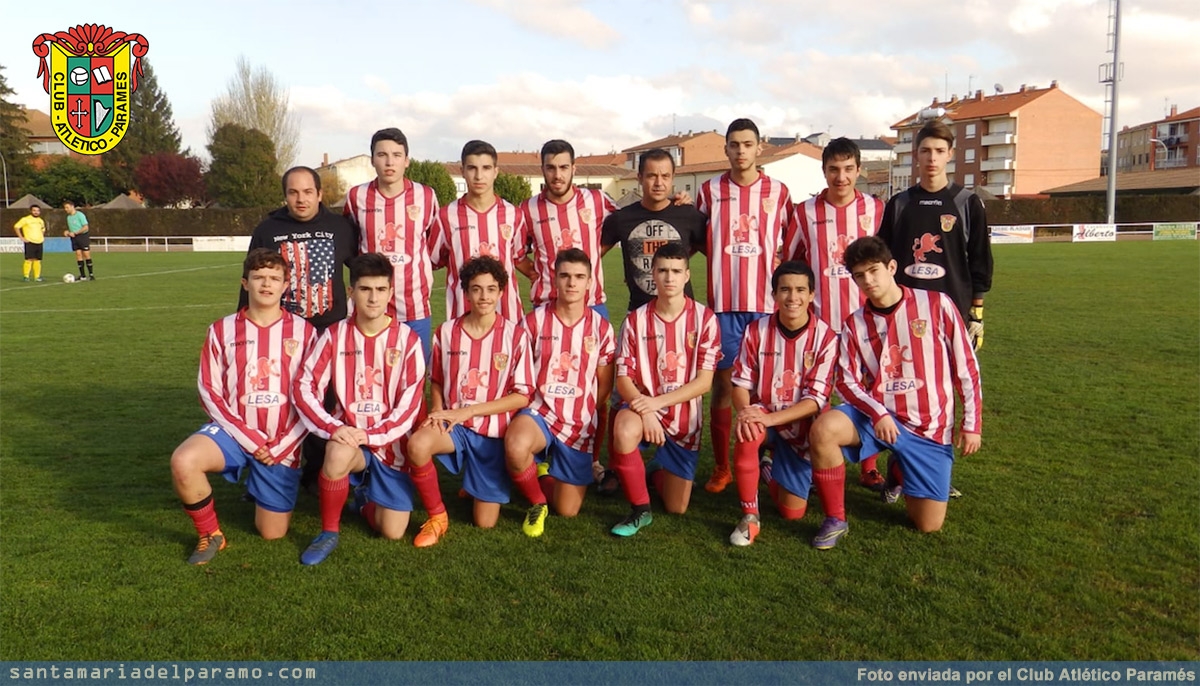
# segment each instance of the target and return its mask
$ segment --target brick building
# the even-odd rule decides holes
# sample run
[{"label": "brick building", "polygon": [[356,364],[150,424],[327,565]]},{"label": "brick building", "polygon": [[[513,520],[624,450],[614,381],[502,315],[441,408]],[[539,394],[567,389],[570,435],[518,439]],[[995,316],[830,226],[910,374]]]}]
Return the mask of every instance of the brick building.
[{"label": "brick building", "polygon": [[1160,120],[1124,128],[1118,133],[1117,154],[1117,168],[1119,173],[1200,167],[1200,106],[1181,112],[1173,105],[1168,116]]}]

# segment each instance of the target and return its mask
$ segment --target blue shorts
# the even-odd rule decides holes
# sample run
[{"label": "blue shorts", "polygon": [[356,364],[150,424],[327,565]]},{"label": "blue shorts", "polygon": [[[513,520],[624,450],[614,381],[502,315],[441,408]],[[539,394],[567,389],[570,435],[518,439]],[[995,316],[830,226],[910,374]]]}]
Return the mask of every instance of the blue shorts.
[{"label": "blue shorts", "polygon": [[609,311],[605,303],[598,303],[590,306],[592,310],[600,314],[605,320],[609,320]]},{"label": "blue shorts", "polygon": [[427,318],[408,321],[403,323],[418,334],[422,343],[427,365],[431,358],[432,349],[431,346],[431,318]]},{"label": "blue shorts", "polygon": [[772,428],[767,428],[767,436],[763,446],[771,447],[773,459],[772,477],[779,485],[790,493],[806,500],[808,499],[812,486],[812,468],[811,461],[800,454],[792,444],[783,438]]},{"label": "blue shorts", "polygon": [[549,475],[561,482],[577,486],[588,486],[595,480],[592,470],[592,454],[569,447],[552,434],[543,417],[527,408],[520,410],[519,414],[531,417],[538,425],[546,442],[546,449],[534,457],[542,461],[550,461]]},{"label": "blue shorts", "polygon": [[721,356],[717,366],[718,371],[732,368],[739,353],[746,328],[756,320],[767,315],[763,313],[751,312],[728,312],[724,313],[715,313],[720,327]]},{"label": "blue shorts", "polygon": [[437,459],[453,474],[462,474],[464,490],[475,499],[491,503],[508,503],[511,482],[507,469],[503,439],[483,436],[458,424],[451,429],[450,435],[455,447],[455,453],[439,454]]},{"label": "blue shorts", "polygon": [[843,447],[843,453],[849,461],[857,463],[888,448],[899,462],[903,479],[903,493],[908,496],[943,502],[948,501],[954,455],[952,446],[933,441],[913,433],[897,420],[896,424],[899,430],[898,438],[895,444],[887,444],[876,437],[871,417],[846,403],[831,408],[846,414],[855,426],[862,444],[858,447]]},{"label": "blue shorts", "polygon": [[254,459],[253,455],[245,451],[236,440],[217,423],[211,422],[201,427],[195,434],[203,435],[214,441],[222,452],[225,462],[225,467],[221,474],[229,483],[238,483],[244,471],[248,471],[246,487],[258,506],[270,512],[287,513],[294,509],[299,487],[301,472],[298,468],[279,465],[266,465]]},{"label": "blue shorts", "polygon": [[404,512],[413,512],[415,487],[407,473],[387,466],[365,446],[361,448],[366,467],[362,472],[352,473],[350,477],[352,486],[360,486],[365,480],[367,500],[387,509]]},{"label": "blue shorts", "polygon": [[[686,449],[674,441],[671,437],[667,436],[663,446],[658,446],[654,459],[668,472],[687,481],[694,481],[699,452]],[[647,449],[655,446],[649,443],[642,443],[642,448]]]}]

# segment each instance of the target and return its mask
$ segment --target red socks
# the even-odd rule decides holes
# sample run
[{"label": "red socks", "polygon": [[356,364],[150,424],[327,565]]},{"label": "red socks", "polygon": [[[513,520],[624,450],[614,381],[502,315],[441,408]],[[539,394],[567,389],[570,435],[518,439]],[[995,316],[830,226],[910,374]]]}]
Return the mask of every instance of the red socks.
[{"label": "red socks", "polygon": [[369,502],[361,509],[361,514],[364,518],[371,529],[377,532],[379,531],[379,527],[376,521],[376,513],[377,505],[373,502]]},{"label": "red socks", "polygon": [[763,441],[764,436],[760,436],[758,440],[747,442],[736,442],[734,449],[734,459],[735,481],[742,510],[744,514],[759,514],[758,492],[759,486],[759,459],[758,450]]},{"label": "red socks", "polygon": [[822,502],[826,516],[846,521],[844,504],[845,492],[845,467],[844,463],[834,468],[820,469],[813,469],[813,476],[817,492]]},{"label": "red socks", "polygon": [[201,537],[220,530],[212,496],[211,495],[192,505],[184,505],[185,511],[192,520],[197,532]]},{"label": "red socks", "polygon": [[732,407],[720,408],[713,407],[710,412],[711,422],[711,435],[715,466],[717,470],[729,471],[729,455],[732,421]]},{"label": "red socks", "polygon": [[796,508],[791,508],[780,505],[779,504],[778,509],[781,516],[784,520],[798,520],[803,518],[806,512],[806,507]]},{"label": "red socks", "polygon": [[526,499],[533,505],[546,504],[547,500],[539,484],[537,473],[536,463],[531,462],[527,468],[519,473],[510,473],[511,478],[513,483]]},{"label": "red socks", "polygon": [[650,485],[661,498],[663,493],[665,479],[667,472],[665,469],[660,468],[650,473],[649,476]]},{"label": "red socks", "polygon": [[650,502],[650,498],[646,483],[645,465],[639,451],[635,450],[629,453],[613,453],[610,467],[618,473],[622,489],[626,498],[632,506],[647,506]]},{"label": "red socks", "polygon": [[410,466],[409,475],[428,514],[433,515],[444,513],[446,509],[441,496],[435,464],[431,461],[422,467]]},{"label": "red socks", "polygon": [[860,467],[861,473],[865,474],[877,470],[877,459],[878,455],[873,455],[860,461]]},{"label": "red socks", "polygon": [[341,513],[349,493],[349,476],[334,481],[328,480],[323,473],[318,476],[319,494],[319,506],[322,523],[322,531],[339,532]]},{"label": "red socks", "polygon": [[602,447],[605,437],[611,435],[611,427],[609,424],[609,407],[607,402],[602,402],[597,409],[597,433],[594,438],[593,453],[593,463],[599,462]]}]

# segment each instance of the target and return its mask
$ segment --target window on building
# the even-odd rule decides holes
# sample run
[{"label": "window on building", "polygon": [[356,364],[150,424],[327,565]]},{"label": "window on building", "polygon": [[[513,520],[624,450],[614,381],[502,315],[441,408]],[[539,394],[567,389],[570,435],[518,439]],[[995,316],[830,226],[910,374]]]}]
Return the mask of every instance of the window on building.
[{"label": "window on building", "polygon": [[967,123],[965,129],[965,137],[969,139],[975,138],[977,133],[977,125],[973,123]]},{"label": "window on building", "polygon": [[975,175],[972,173],[966,173],[963,178],[963,184],[965,187],[972,188],[975,186]]},{"label": "window on building", "polygon": [[976,153],[975,149],[969,148],[965,150],[965,161],[969,163],[974,162],[976,157]]}]

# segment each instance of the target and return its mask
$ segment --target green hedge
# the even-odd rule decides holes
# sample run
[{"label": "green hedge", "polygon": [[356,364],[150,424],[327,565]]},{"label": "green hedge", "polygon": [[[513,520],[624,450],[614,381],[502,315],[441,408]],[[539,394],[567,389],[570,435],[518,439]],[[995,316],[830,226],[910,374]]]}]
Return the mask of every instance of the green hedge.
[{"label": "green hedge", "polygon": [[[178,210],[172,209],[143,209],[121,210],[86,208],[82,209],[89,222],[89,231],[98,236],[226,236],[249,235],[273,208],[263,208]],[[0,222],[4,236],[15,235],[11,226],[29,211],[22,209],[0,209]],[[52,210],[41,213],[47,221],[49,235],[58,237],[65,228],[65,211]]]},{"label": "green hedge", "polygon": [[[1092,196],[1045,198],[1021,198],[1009,200],[993,200],[985,202],[989,225],[1104,223],[1106,219],[1106,199],[1104,195]],[[1168,222],[1200,221],[1200,195],[1171,195],[1118,195],[1116,203],[1116,223]]]}]

